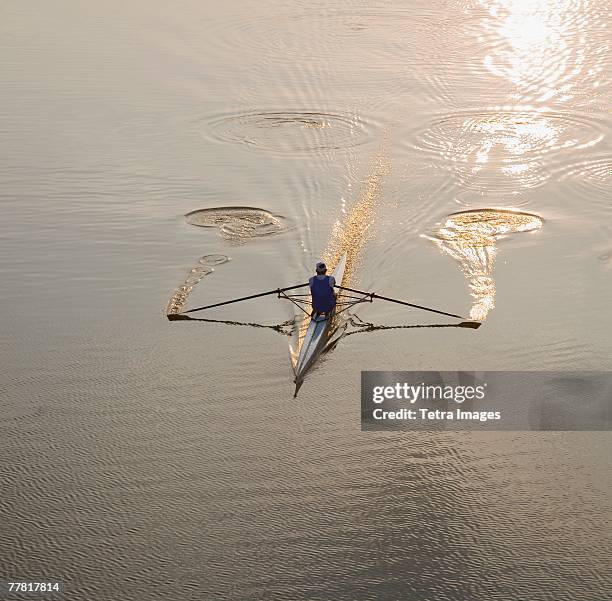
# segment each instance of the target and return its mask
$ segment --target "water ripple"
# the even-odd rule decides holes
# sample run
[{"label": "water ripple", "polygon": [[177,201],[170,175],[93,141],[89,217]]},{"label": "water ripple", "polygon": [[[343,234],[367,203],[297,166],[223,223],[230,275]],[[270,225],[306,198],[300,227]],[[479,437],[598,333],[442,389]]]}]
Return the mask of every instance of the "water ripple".
[{"label": "water ripple", "polygon": [[[495,194],[496,205],[515,208],[527,206],[531,201],[531,198],[527,189],[522,190],[504,191]],[[475,190],[465,189],[456,193],[453,198],[454,202],[465,207],[480,207],[485,205],[488,199],[488,193],[483,190]]]},{"label": "water ripple", "polygon": [[612,188],[612,158],[609,154],[586,159],[571,165],[566,166],[560,176],[560,180],[566,182],[571,182],[584,189],[589,196],[593,196],[593,191],[602,198],[608,197]]},{"label": "water ripple", "polygon": [[258,111],[225,115],[214,118],[208,123],[203,132],[204,137],[223,142],[236,143],[283,156],[316,152],[348,149],[372,141],[377,126],[374,122],[366,120],[360,116],[311,111]]},{"label": "water ripple", "polygon": [[536,187],[547,181],[552,174],[555,161],[561,160],[561,153],[565,151],[587,149],[600,143],[607,134],[608,124],[600,118],[578,114],[569,114],[518,108],[513,110],[504,107],[484,111],[453,113],[437,118],[425,127],[412,132],[406,142],[413,149],[425,154],[433,166],[452,172],[460,185],[468,189],[483,191],[518,191]]}]

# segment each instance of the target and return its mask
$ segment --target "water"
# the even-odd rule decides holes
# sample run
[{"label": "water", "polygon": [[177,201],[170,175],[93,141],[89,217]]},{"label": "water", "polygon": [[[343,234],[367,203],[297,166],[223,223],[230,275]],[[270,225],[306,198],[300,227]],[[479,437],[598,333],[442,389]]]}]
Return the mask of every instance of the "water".
[{"label": "water", "polygon": [[[610,4],[602,0],[383,2],[281,2],[83,3],[68,0],[35,5],[6,2],[0,26],[4,43],[0,110],[1,296],[2,519],[0,577],[4,580],[59,580],[66,599],[415,599],[510,599],[602,601],[610,597],[610,436],[590,433],[403,434],[359,432],[359,373],[362,369],[517,370],[610,369],[612,321],[609,310],[612,239],[611,80]],[[346,250],[351,284],[447,311],[485,318],[481,329],[394,329],[346,335],[309,376],[295,401],[289,357],[292,305],[270,297],[193,316],[279,328],[195,321],[167,321],[165,313],[305,281],[317,259],[332,260]],[[381,325],[449,324],[448,320],[389,305],[360,307],[359,319]],[[528,217],[503,222],[510,208]]]}]

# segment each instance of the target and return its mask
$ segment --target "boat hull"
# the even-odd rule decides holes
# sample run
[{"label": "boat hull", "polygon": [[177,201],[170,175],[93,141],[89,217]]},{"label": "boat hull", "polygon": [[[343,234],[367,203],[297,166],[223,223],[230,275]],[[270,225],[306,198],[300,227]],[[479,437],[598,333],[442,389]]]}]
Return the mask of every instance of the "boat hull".
[{"label": "boat hull", "polygon": [[[321,317],[312,317],[309,324],[305,335],[303,341],[295,367],[295,373],[296,395],[303,381],[304,376],[316,361],[325,347],[333,330],[336,315],[334,310],[329,315]],[[339,261],[332,274],[334,277],[337,285],[342,285],[343,281],[346,264],[346,255],[343,255]]]}]

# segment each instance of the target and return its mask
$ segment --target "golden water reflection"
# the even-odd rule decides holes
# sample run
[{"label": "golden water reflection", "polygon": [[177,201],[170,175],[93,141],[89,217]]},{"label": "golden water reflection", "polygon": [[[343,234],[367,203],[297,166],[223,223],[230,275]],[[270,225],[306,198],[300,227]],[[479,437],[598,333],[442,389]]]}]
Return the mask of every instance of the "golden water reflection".
[{"label": "golden water reflection", "polygon": [[493,309],[496,289],[493,274],[494,263],[497,253],[497,242],[501,236],[522,232],[533,232],[541,229],[543,222],[542,218],[535,214],[507,209],[490,209],[486,208],[450,214],[434,234],[425,237],[435,242],[440,249],[458,262],[469,283],[473,302],[470,312],[470,319],[483,321],[491,309]]},{"label": "golden water reflection", "polygon": [[483,22],[484,36],[490,49],[484,59],[484,66],[492,73],[512,82],[516,88],[515,97],[524,101],[530,99],[541,103],[553,99],[563,102],[570,100],[576,96],[595,91],[600,86],[603,68],[601,57],[601,43],[607,43],[605,25],[587,0],[488,0],[480,2],[487,10],[490,16]]},{"label": "golden water reflection", "polygon": [[386,134],[378,151],[370,163],[368,176],[363,183],[359,200],[345,216],[334,224],[330,241],[323,254],[323,260],[330,265],[335,265],[343,254],[347,254],[347,261],[345,273],[345,285],[349,283],[358,266],[363,248],[367,242],[374,234],[374,227],[377,212],[382,200],[382,187],[385,176],[390,173],[390,162],[388,150],[388,137]]}]

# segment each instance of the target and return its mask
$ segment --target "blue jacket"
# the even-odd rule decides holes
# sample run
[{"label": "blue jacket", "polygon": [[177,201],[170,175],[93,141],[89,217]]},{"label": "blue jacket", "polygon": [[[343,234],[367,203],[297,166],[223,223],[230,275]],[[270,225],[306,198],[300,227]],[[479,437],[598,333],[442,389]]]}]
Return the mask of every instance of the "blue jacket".
[{"label": "blue jacket", "polygon": [[331,311],[336,305],[336,300],[330,276],[326,276],[320,279],[314,275],[309,281],[312,299],[312,304],[315,311],[320,313],[324,312],[326,313]]}]

